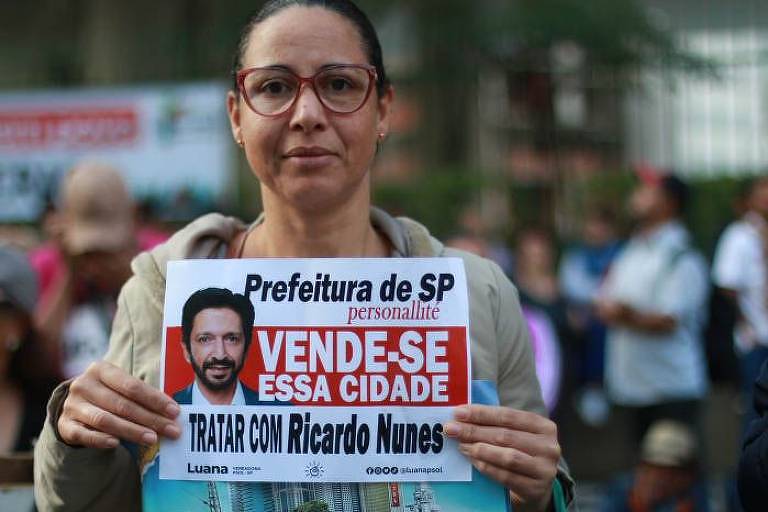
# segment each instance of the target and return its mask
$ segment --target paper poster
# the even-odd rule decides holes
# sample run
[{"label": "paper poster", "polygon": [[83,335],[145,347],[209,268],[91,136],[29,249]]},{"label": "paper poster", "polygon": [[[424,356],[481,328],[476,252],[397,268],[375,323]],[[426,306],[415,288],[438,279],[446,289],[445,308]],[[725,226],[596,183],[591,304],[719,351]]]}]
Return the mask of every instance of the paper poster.
[{"label": "paper poster", "polygon": [[181,404],[181,439],[163,442],[160,449],[160,479],[278,482],[355,482],[470,481],[472,465],[458,451],[456,442],[443,436],[442,425],[451,417],[455,406],[471,402],[468,332],[468,304],[463,262],[454,258],[390,259],[284,259],[180,261],[168,263],[161,388]]},{"label": "paper poster", "polygon": [[[293,482],[239,482],[175,480],[159,480],[159,463],[156,446],[149,448],[130,445],[130,449],[136,458],[142,472],[142,499],[144,512],[184,512],[194,510],[208,510],[224,512],[291,512],[312,510],[326,512],[505,512],[511,511],[508,492],[503,486],[473,469],[471,482],[379,482],[365,483],[347,482],[327,483]],[[473,380],[472,385],[472,402],[498,406],[498,395],[492,382]]]}]

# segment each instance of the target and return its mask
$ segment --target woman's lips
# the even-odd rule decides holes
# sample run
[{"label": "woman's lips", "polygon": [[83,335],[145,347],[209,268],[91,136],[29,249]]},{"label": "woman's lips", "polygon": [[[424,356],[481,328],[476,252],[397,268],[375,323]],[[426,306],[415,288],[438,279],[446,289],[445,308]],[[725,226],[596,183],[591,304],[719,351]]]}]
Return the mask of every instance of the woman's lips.
[{"label": "woman's lips", "polygon": [[316,157],[333,155],[334,152],[325,148],[317,146],[311,146],[307,147],[301,146],[292,148],[284,154],[286,158],[292,158],[297,157],[301,158],[308,157]]},{"label": "woman's lips", "polygon": [[301,147],[299,148],[294,148],[285,153],[284,158],[302,166],[313,167],[319,167],[330,164],[332,160],[336,157],[335,153],[327,149],[319,147]]}]

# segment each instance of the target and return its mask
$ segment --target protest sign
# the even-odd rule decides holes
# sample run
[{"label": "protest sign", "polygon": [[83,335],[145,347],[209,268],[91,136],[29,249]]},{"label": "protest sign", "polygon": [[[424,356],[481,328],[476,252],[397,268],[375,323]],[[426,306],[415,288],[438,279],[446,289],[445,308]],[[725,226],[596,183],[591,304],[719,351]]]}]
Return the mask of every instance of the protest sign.
[{"label": "protest sign", "polygon": [[468,299],[463,264],[460,259],[282,259],[181,261],[168,264],[164,319],[162,389],[181,403],[182,438],[162,443],[160,451],[160,479],[283,482],[349,482],[466,481],[471,479],[471,465],[458,451],[456,442],[443,436],[442,424],[452,416],[453,407],[471,401],[468,332]]},{"label": "protest sign", "polygon": [[[507,512],[511,510],[508,491],[501,485],[473,469],[472,482],[420,482],[415,478],[413,482],[371,482],[367,483],[345,482],[265,482],[178,480],[159,479],[157,446],[147,447],[129,445],[142,473],[142,509],[146,512],[159,512],[197,510],[209,510],[219,512],[295,512],[299,510],[326,510],[330,512],[461,512],[481,510],[485,512]],[[472,402],[498,406],[498,394],[492,382],[472,380]]]}]

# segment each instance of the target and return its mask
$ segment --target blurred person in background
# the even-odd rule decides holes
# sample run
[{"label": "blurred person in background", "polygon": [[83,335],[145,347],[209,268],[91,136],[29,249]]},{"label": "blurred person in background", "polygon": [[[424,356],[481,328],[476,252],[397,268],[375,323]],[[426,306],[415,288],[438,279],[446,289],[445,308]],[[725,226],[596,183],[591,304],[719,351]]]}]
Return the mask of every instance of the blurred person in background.
[{"label": "blurred person in background", "polygon": [[609,270],[596,303],[597,316],[608,326],[605,375],[608,395],[629,417],[636,445],[640,442],[650,425],[661,419],[672,419],[687,424],[698,432],[701,403],[708,389],[707,372],[701,337],[709,289],[706,265],[703,258],[691,245],[690,236],[681,219],[688,199],[688,188],[681,180],[671,175],[647,172],[640,172],[640,182],[632,193],[629,204],[636,227],[630,239]]},{"label": "blurred person in background", "polygon": [[681,423],[668,420],[660,420],[652,425],[644,437],[640,453],[640,461],[631,475],[620,478],[609,487],[600,512],[705,512],[709,510],[707,492],[700,474],[700,462],[696,437],[689,427]]},{"label": "blurred person in background", "polygon": [[768,358],[768,177],[762,177],[748,184],[745,199],[746,211],[742,217],[728,226],[718,242],[713,262],[712,279],[718,290],[731,301],[736,310],[736,319],[733,335],[736,350],[739,355],[742,384],[745,429],[756,416],[752,403],[752,390],[762,365]]},{"label": "blurred person in background", "polygon": [[562,353],[559,337],[555,326],[548,315],[541,310],[524,305],[522,309],[527,325],[532,345],[537,377],[539,381],[544,402],[551,417],[555,414],[559,401],[562,382]]},{"label": "blurred person in background", "polygon": [[556,257],[554,244],[552,235],[546,230],[538,228],[524,229],[518,234],[514,260],[513,280],[518,288],[522,304],[541,310],[547,314],[555,324],[561,335],[567,327],[565,302],[560,290],[555,268]]},{"label": "blurred person in background", "polygon": [[746,512],[758,512],[766,510],[768,506],[768,361],[763,364],[760,375],[754,386],[754,410],[756,417],[749,426],[744,439],[743,450],[739,463],[738,474],[738,487],[741,505]]},{"label": "blurred person in background", "polygon": [[462,232],[451,237],[446,240],[446,246],[470,252],[479,256],[488,258],[490,255],[490,246],[484,238]]},{"label": "blurred person in background", "polygon": [[555,271],[555,250],[552,236],[548,231],[538,228],[529,228],[521,231],[518,236],[514,260],[513,281],[518,288],[534,349],[537,371],[546,403],[551,414],[555,413],[561,385],[561,341],[569,339],[570,335],[565,301],[560,292],[558,280]]},{"label": "blurred person in background", "polygon": [[[511,275],[513,268],[513,254],[505,242],[494,236],[490,227],[484,220],[477,205],[470,205],[463,210],[458,220],[461,235],[455,238],[459,239],[456,248],[465,248],[460,245],[466,243],[466,249],[489,259],[497,263],[507,275]],[[473,244],[477,250],[473,250]]]},{"label": "blurred person in background", "polygon": [[614,213],[604,208],[597,208],[589,211],[584,219],[581,238],[576,245],[566,250],[559,266],[559,285],[567,304],[567,313],[573,335],[568,348],[573,356],[568,359],[577,363],[572,365],[575,375],[570,375],[578,389],[576,408],[583,421],[594,426],[602,425],[608,418],[609,406],[603,390],[606,327],[596,314],[594,306],[599,290],[611,264],[619,253],[622,245],[617,234]]},{"label": "blurred person in background", "polygon": [[137,240],[140,250],[144,251],[149,250],[158,245],[164,242],[169,238],[170,234],[166,228],[158,217],[158,206],[155,200],[148,198],[143,198],[137,202],[135,218],[137,235]]},{"label": "blurred person in background", "polygon": [[[542,397],[551,417],[557,406],[560,394],[562,371],[562,357],[558,332],[548,313],[535,305],[527,304],[522,307],[523,316],[526,321],[533,351],[537,377],[541,387]],[[490,244],[483,237],[464,230],[464,234],[454,236],[446,241],[446,246],[466,251],[493,260]],[[500,261],[495,262],[501,266]]]},{"label": "blurred person in background", "polygon": [[0,243],[0,454],[31,451],[33,443],[42,427],[45,417],[45,403],[54,383],[53,376],[46,372],[39,357],[39,342],[36,338],[32,319],[38,291],[37,278],[24,253]]},{"label": "blurred person in background", "polygon": [[40,300],[36,310],[36,324],[46,343],[49,359],[56,362],[63,377],[68,378],[83,372],[90,363],[99,359],[106,353],[111,325],[115,313],[118,292],[130,275],[130,261],[139,251],[134,220],[134,204],[124,180],[114,168],[99,163],[84,163],[74,167],[63,179],[59,196],[55,240],[31,253],[31,260],[40,278],[41,288]]},{"label": "blurred person in background", "polygon": [[264,213],[250,224],[218,214],[205,215],[172,236],[168,242],[133,260],[134,273],[121,292],[108,355],[78,377],[57,387],[50,401],[48,418],[35,449],[35,496],[39,507],[46,510],[141,510],[141,481],[136,461],[121,442],[152,448],[162,437],[179,438],[179,405],[158,389],[166,261],[187,258],[384,257],[462,257],[467,275],[473,377],[495,385],[501,406],[464,405],[455,409],[455,417],[444,424],[444,431],[475,466],[505,487],[516,511],[564,510],[573,495],[573,483],[563,462],[555,424],[547,418],[515,289],[497,264],[470,254],[446,248],[425,227],[409,219],[396,219],[371,205],[371,169],[377,148],[389,131],[393,90],[386,77],[378,36],[366,15],[350,0],[271,0],[244,27],[233,61],[232,88],[225,97],[232,135],[259,183]]}]

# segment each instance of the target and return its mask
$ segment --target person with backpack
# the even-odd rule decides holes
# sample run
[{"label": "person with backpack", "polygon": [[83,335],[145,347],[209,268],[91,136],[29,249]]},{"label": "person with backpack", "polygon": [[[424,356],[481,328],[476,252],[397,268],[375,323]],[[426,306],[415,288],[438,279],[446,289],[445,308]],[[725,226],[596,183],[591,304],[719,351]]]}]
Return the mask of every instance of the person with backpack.
[{"label": "person with backpack", "polygon": [[638,447],[648,428],[658,420],[667,419],[679,421],[698,432],[701,403],[708,389],[707,369],[701,335],[705,319],[706,303],[709,290],[706,265],[702,256],[692,247],[689,234],[681,219],[688,197],[688,188],[678,177],[653,172],[640,172],[640,181],[630,199],[630,209],[636,223],[634,233],[608,272],[596,304],[597,313],[608,329],[606,351],[606,386],[610,398],[629,418],[635,443]]}]

